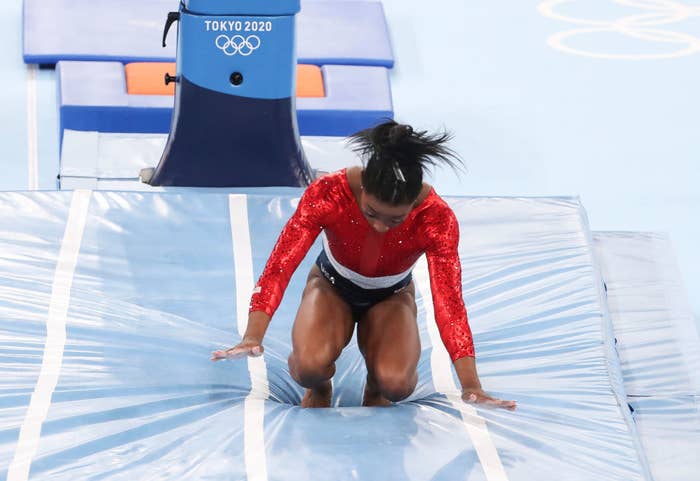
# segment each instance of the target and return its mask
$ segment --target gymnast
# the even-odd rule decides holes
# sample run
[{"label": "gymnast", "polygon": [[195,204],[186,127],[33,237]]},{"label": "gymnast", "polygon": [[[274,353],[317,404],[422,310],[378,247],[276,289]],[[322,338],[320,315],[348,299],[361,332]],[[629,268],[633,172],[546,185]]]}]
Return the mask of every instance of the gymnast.
[{"label": "gymnast", "polygon": [[367,367],[367,377],[363,395],[363,406],[383,406],[406,399],[415,390],[420,349],[414,286],[411,270],[423,252],[427,258],[436,321],[442,340],[454,364],[465,401],[514,410],[517,403],[492,397],[483,390],[476,370],[474,346],[461,291],[461,267],[458,255],[459,230],[456,218],[451,209],[423,179],[424,169],[439,162],[455,167],[460,160],[447,145],[449,134],[415,131],[409,126],[389,121],[350,136],[350,143],[363,160],[364,167],[353,167],[319,177],[305,190],[295,212],[283,229],[252,295],[247,329],[241,342],[233,348],[212,352],[212,360],[262,355],[264,334],[292,275],[320,233],[324,231],[323,248],[309,274],[292,330],[292,352],[288,359],[290,374],[305,390],[301,407],[330,407],[332,397],[331,379],[335,372],[335,362],[351,339],[356,323],[358,345]]}]

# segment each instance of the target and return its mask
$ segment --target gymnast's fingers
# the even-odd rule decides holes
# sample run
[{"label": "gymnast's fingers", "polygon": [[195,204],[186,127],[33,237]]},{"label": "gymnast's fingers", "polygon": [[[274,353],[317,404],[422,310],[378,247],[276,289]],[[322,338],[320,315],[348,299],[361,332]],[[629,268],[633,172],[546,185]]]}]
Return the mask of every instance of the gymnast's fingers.
[{"label": "gymnast's fingers", "polygon": [[502,400],[491,396],[482,391],[475,391],[471,392],[465,392],[462,397],[465,402],[476,404],[480,404],[488,407],[505,409],[510,410],[515,410],[517,406],[517,402],[512,400]]},{"label": "gymnast's fingers", "polygon": [[263,347],[260,345],[238,345],[226,350],[219,350],[212,352],[211,361],[217,361],[225,359],[235,359],[248,356],[255,357],[262,355],[263,351]]}]

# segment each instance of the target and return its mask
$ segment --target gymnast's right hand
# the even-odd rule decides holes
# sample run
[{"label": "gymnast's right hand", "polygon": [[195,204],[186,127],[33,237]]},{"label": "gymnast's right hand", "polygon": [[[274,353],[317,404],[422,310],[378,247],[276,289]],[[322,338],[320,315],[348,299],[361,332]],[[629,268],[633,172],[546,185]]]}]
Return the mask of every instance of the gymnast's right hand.
[{"label": "gymnast's right hand", "polygon": [[220,350],[212,352],[211,361],[217,361],[225,359],[235,359],[249,356],[252,357],[257,357],[263,354],[264,349],[261,340],[250,338],[244,338],[240,343],[235,346],[225,350]]}]

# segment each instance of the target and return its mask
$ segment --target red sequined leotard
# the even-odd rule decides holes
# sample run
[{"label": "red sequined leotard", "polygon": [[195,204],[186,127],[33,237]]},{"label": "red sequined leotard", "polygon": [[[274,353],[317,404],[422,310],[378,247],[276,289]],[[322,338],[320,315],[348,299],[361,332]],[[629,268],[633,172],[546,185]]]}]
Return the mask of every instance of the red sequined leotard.
[{"label": "red sequined leotard", "polygon": [[336,263],[359,278],[367,280],[408,273],[421,255],[426,254],[429,270],[436,322],[443,342],[453,361],[466,356],[474,356],[474,348],[461,291],[461,268],[458,252],[459,231],[456,217],[448,205],[432,189],[426,198],[412,210],[402,223],[384,233],[379,233],[367,222],[358,205],[347,180],[346,171],[342,170],[319,178],[308,187],[301,198],[296,211],[286,224],[271,254],[251,300],[251,311],[263,311],[272,316],[279,305],[290,278],[319,234],[324,230],[326,237],[324,247]]}]

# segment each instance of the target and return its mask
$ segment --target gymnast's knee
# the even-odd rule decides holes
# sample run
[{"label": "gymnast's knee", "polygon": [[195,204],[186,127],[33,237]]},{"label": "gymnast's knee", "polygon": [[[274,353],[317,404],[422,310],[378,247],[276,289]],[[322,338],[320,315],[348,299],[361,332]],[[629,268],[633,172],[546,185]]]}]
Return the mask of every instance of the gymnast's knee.
[{"label": "gymnast's knee", "polygon": [[383,397],[393,402],[402,401],[412,394],[417,384],[417,374],[415,370],[394,369],[378,367],[373,370],[373,375],[379,391]]},{"label": "gymnast's knee", "polygon": [[320,383],[331,378],[335,372],[335,361],[338,356],[328,351],[321,350],[312,352],[307,351],[303,352],[292,352],[288,359],[290,373],[296,382],[302,386],[308,388],[314,387]]}]

